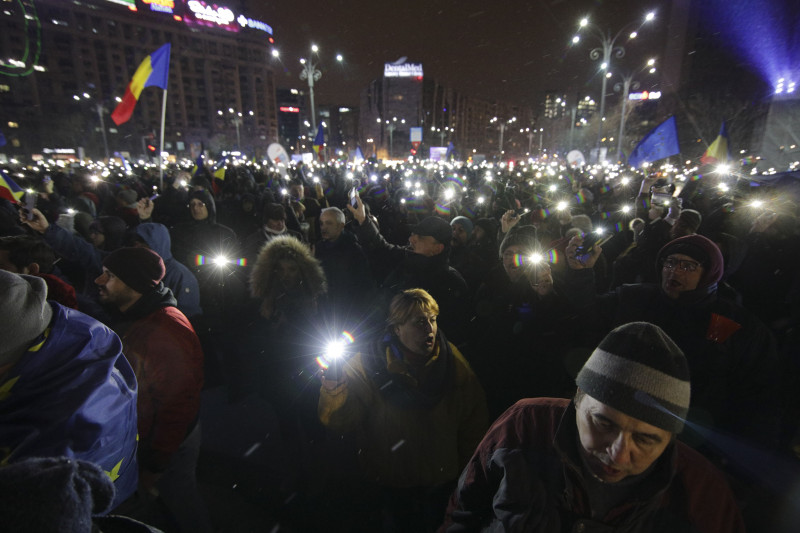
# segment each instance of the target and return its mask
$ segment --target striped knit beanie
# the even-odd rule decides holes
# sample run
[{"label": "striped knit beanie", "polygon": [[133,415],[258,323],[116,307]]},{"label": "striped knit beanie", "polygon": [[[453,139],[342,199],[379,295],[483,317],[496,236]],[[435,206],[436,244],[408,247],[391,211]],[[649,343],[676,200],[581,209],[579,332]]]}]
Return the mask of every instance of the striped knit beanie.
[{"label": "striped knit beanie", "polygon": [[601,341],[577,376],[576,382],[579,388],[593,398],[629,416],[672,433],[679,433],[683,428],[690,401],[690,377],[687,361],[681,349],[657,326],[644,322],[633,322],[615,328]]}]

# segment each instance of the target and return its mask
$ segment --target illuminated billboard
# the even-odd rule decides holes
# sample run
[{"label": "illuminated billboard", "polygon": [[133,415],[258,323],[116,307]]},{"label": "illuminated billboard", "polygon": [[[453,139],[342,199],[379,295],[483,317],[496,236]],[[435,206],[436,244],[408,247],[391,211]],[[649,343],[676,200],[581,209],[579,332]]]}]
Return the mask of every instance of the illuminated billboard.
[{"label": "illuminated billboard", "polygon": [[247,17],[245,14],[237,14],[230,8],[226,6],[213,3],[208,3],[202,0],[189,0],[185,2],[184,19],[187,24],[218,28],[233,32],[238,32],[244,28],[262,31],[272,36],[273,32],[272,27],[261,21]]},{"label": "illuminated billboard", "polygon": [[642,92],[637,92],[629,93],[628,98],[630,100],[651,100],[660,99],[661,95],[661,91],[644,91]]},{"label": "illuminated billboard", "polygon": [[242,14],[237,17],[237,21],[242,28],[246,28],[245,27],[258,30],[263,31],[271,35],[273,34],[272,27],[265,23],[254,19],[249,18]]},{"label": "illuminated billboard", "polygon": [[240,27],[236,22],[236,16],[232,10],[228,7],[215,4],[209,4],[200,0],[190,0],[186,2],[186,8],[184,18],[187,24],[219,28],[229,31],[238,32]]},{"label": "illuminated billboard", "polygon": [[198,0],[105,0],[109,2],[127,7],[133,11],[162,13],[172,15],[176,21],[184,21],[188,25],[209,27],[234,32],[239,32],[243,29],[260,31],[269,35],[272,43],[273,28],[268,24],[262,21],[254,19],[227,6],[212,1]]},{"label": "illuminated billboard", "polygon": [[386,63],[384,70],[384,77],[410,77],[423,78],[423,68],[421,63],[404,63],[402,64]]},{"label": "illuminated billboard", "polygon": [[171,14],[175,14],[175,8],[176,0],[141,0],[143,4],[148,5],[151,11]]}]

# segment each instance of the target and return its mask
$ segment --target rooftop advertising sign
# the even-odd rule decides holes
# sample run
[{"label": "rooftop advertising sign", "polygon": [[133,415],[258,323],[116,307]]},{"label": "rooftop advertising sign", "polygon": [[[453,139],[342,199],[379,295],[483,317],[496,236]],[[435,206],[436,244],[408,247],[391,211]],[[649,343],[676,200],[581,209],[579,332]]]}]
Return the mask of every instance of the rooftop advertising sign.
[{"label": "rooftop advertising sign", "polygon": [[272,27],[265,23],[254,19],[249,18],[242,14],[240,14],[237,21],[242,28],[246,28],[245,27],[258,30],[263,31],[271,35],[273,34]]},{"label": "rooftop advertising sign", "polygon": [[149,6],[151,11],[173,14],[175,13],[175,0],[142,0],[143,3]]},{"label": "rooftop advertising sign", "polygon": [[208,3],[202,0],[187,0],[184,18],[188,25],[199,25],[218,28],[233,32],[239,32],[242,28],[247,28],[262,31],[270,35],[274,34],[271,26],[261,21],[247,17],[245,14],[236,14],[233,10],[226,6],[213,3]]},{"label": "rooftop advertising sign", "polygon": [[224,29],[228,31],[239,32],[239,27],[235,22],[236,17],[233,11],[228,7],[215,4],[209,4],[200,0],[189,0],[186,4],[187,9],[184,18],[187,24],[193,24]]},{"label": "rooftop advertising sign", "polygon": [[384,77],[412,77],[423,78],[423,68],[421,63],[416,64],[412,63],[396,64],[386,62],[384,70]]},{"label": "rooftop advertising sign", "polygon": [[658,99],[662,96],[660,91],[645,91],[643,92],[635,92],[628,95],[629,100],[653,100]]},{"label": "rooftop advertising sign", "polygon": [[227,6],[203,0],[105,0],[112,3],[128,7],[131,11],[147,10],[159,13],[171,14],[177,22],[183,20],[189,25],[211,27],[237,33],[243,29],[262,31],[272,37],[274,29],[268,24],[262,21],[250,18],[246,14],[236,12]]}]

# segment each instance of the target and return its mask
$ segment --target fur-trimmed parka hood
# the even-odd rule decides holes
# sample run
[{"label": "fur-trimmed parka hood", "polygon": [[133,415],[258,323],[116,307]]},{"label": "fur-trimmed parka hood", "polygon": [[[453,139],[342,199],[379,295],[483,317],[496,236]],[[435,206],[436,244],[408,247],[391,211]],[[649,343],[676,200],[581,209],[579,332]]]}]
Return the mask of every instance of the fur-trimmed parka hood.
[{"label": "fur-trimmed parka hood", "polygon": [[[288,295],[291,299],[301,298],[310,306],[314,306],[320,295],[327,291],[326,278],[320,263],[311,253],[310,249],[303,243],[294,237],[287,235],[281,235],[273,238],[265,244],[259,253],[252,270],[250,279],[251,291],[252,296],[263,301],[261,308],[262,315],[270,319],[274,313],[282,309],[275,309],[278,298],[284,301]],[[283,260],[288,260],[297,264],[300,274],[300,287],[284,288],[278,276],[278,265]]]}]

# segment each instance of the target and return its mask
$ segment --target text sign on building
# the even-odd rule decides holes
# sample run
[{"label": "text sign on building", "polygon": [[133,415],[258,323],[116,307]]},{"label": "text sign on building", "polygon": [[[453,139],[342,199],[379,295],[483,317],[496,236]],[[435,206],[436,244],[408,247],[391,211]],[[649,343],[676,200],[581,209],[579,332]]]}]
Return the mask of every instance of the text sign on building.
[{"label": "text sign on building", "polygon": [[239,32],[239,26],[236,22],[236,17],[233,11],[228,7],[215,4],[209,4],[200,0],[189,0],[186,4],[187,10],[185,14],[185,19],[187,23],[220,28],[228,31]]},{"label": "text sign on building", "polygon": [[149,5],[151,11],[174,14],[175,10],[175,0],[142,0],[143,3]]},{"label": "text sign on building", "polygon": [[242,28],[249,28],[258,30],[263,31],[271,35],[274,33],[272,27],[265,23],[254,19],[249,18],[242,14],[240,14],[237,21]]},{"label": "text sign on building", "polygon": [[643,92],[629,93],[628,97],[630,101],[631,100],[653,100],[658,99],[662,96],[660,91],[645,91]]},{"label": "text sign on building", "polygon": [[414,77],[423,78],[423,68],[421,63],[413,64],[415,63],[408,63],[396,65],[397,64],[387,63],[384,70],[384,77]]},{"label": "text sign on building", "polygon": [[[188,0],[186,3],[186,12],[184,17],[187,23],[191,25],[198,25],[222,29],[233,32],[238,32],[244,28],[262,31],[272,36],[273,30],[271,26],[261,21],[247,17],[245,14],[236,14],[233,10],[228,7],[214,3],[209,3],[202,0]],[[167,0],[157,0],[163,2]]]},{"label": "text sign on building", "polygon": [[447,151],[447,147],[430,147],[429,152],[429,159],[433,161],[441,161],[446,160]]},{"label": "text sign on building", "polygon": [[132,10],[135,10],[135,0],[106,0],[112,3],[119,4],[127,7]]}]

